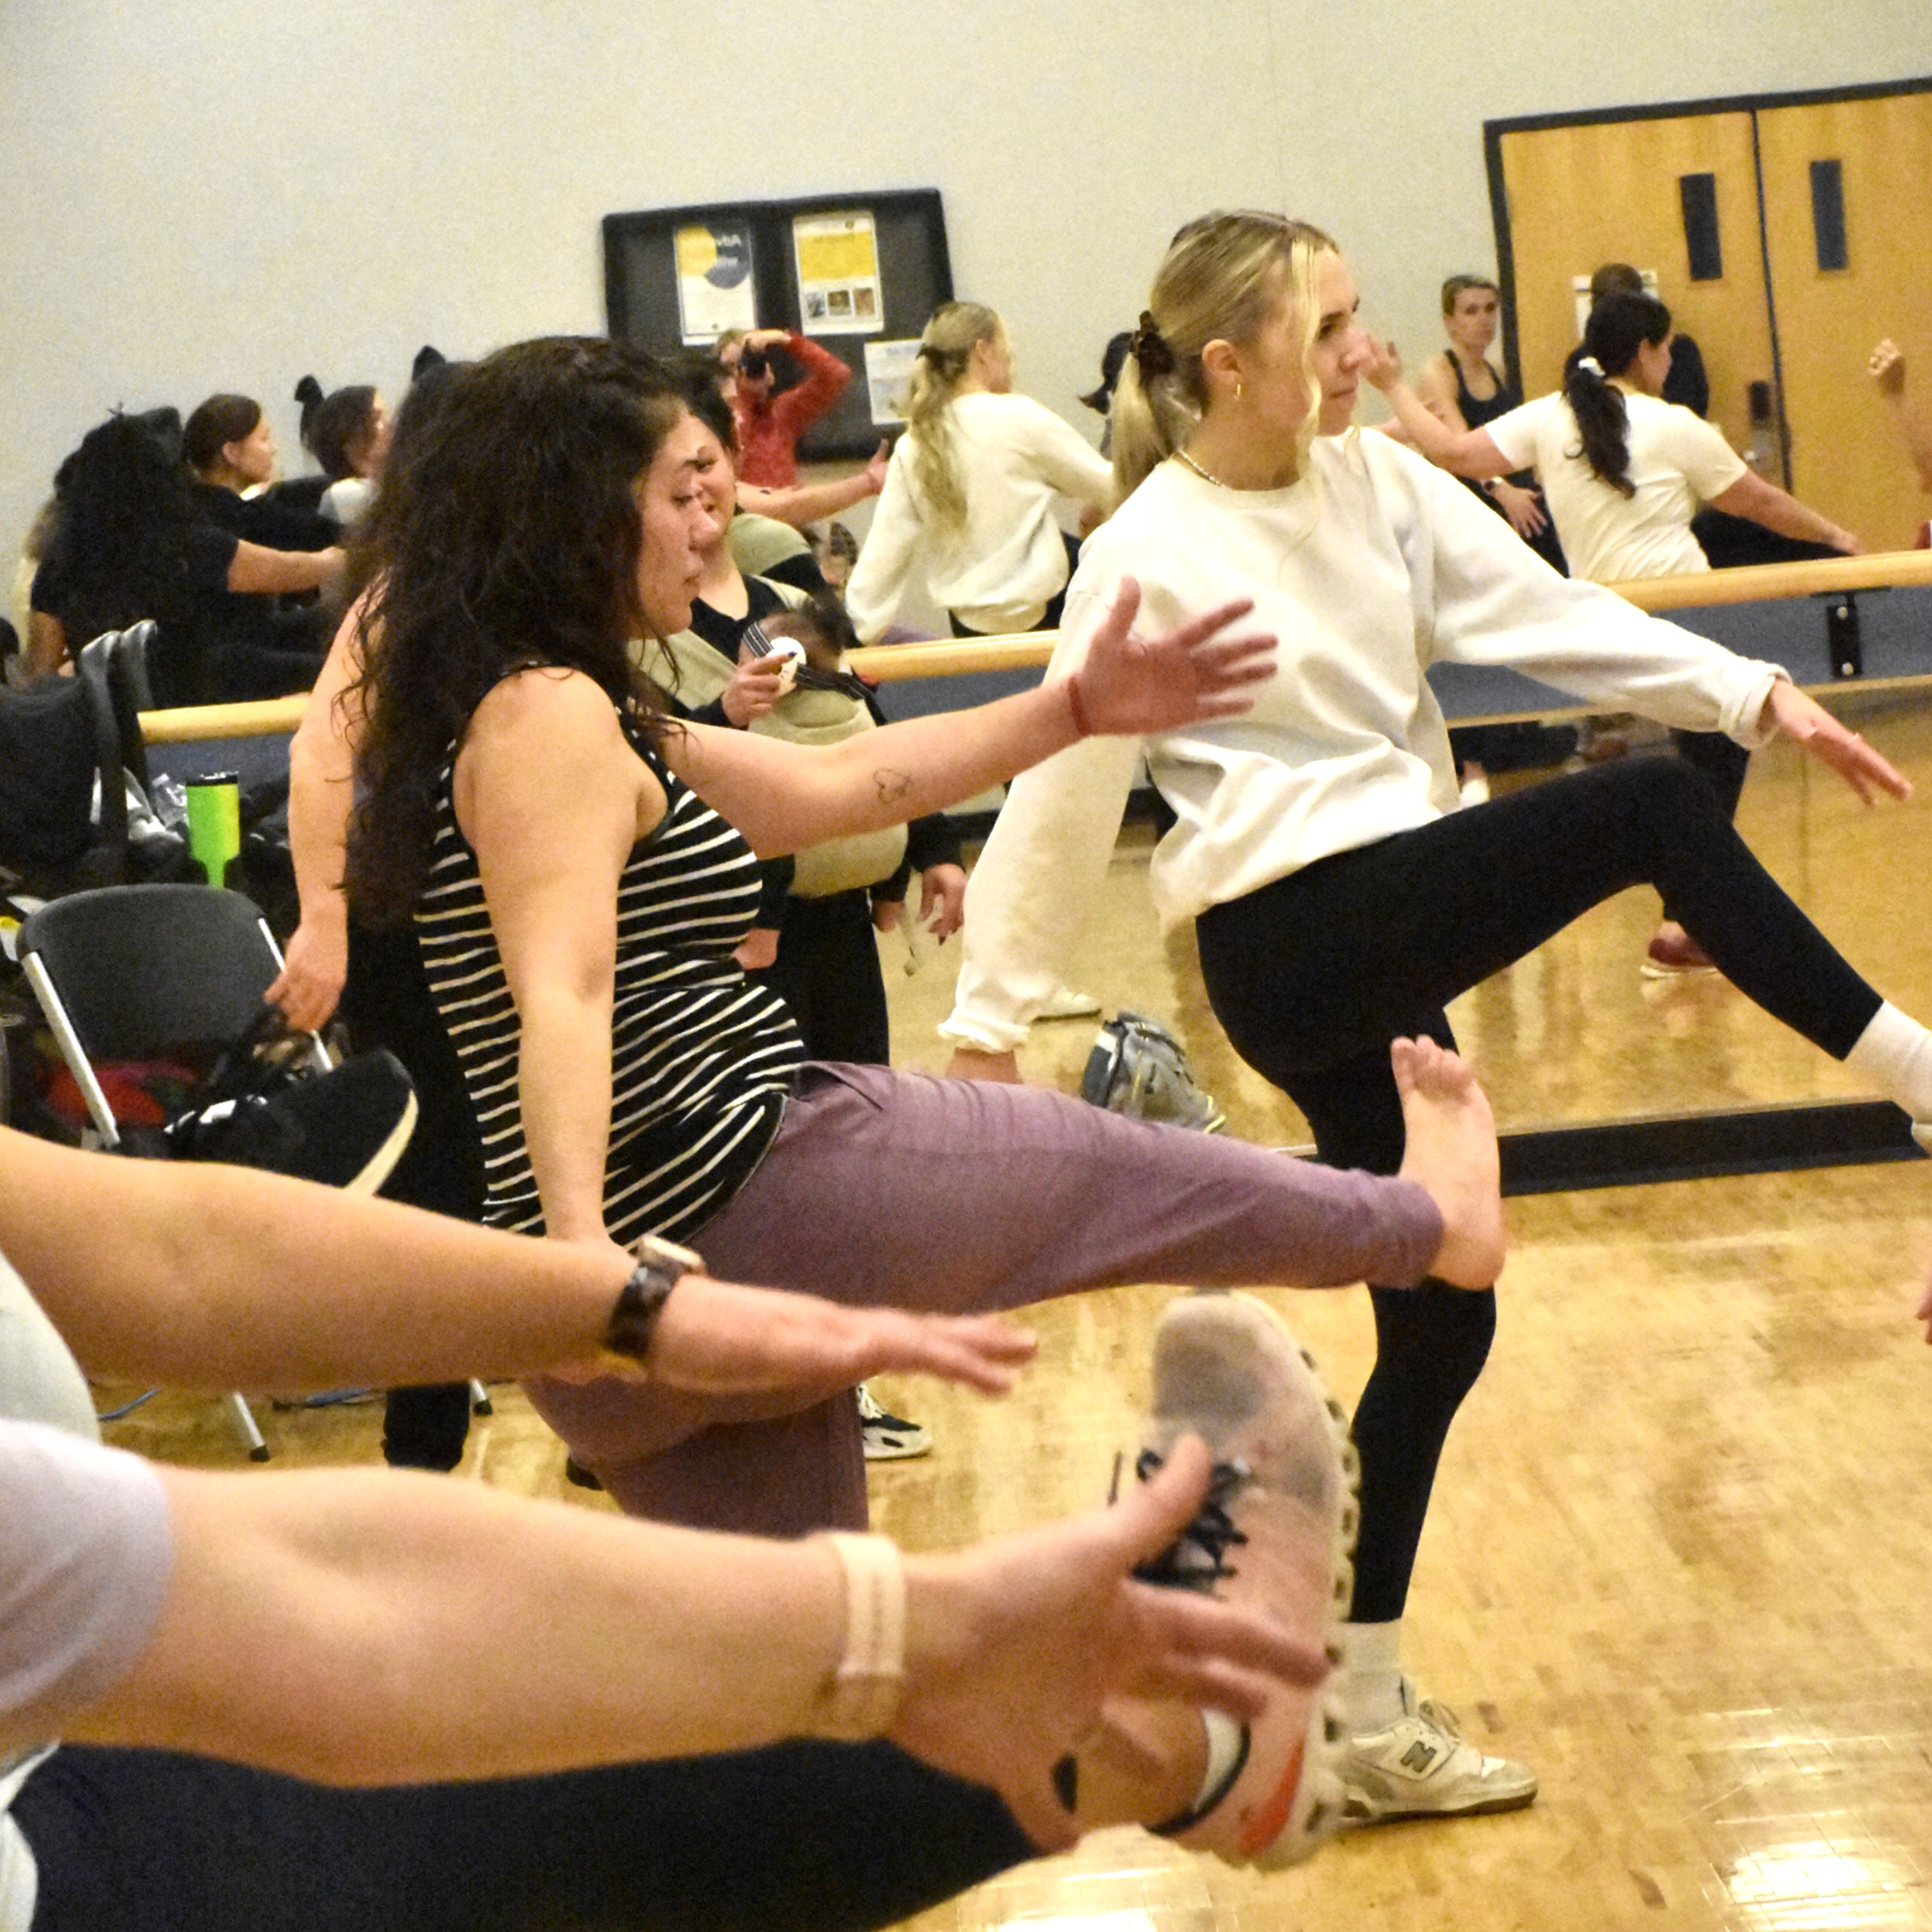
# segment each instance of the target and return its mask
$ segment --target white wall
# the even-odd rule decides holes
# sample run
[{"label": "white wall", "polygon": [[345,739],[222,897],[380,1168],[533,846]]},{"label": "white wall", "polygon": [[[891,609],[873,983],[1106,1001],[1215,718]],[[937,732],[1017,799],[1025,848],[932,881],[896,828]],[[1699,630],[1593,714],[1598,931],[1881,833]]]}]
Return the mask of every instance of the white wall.
[{"label": "white wall", "polygon": [[1094,381],[1100,344],[1136,314],[1163,239],[1180,221],[1214,205],[1283,207],[1329,227],[1352,254],[1370,318],[1418,355],[1436,340],[1434,290],[1444,272],[1494,265],[1480,128],[1485,118],[1899,78],[1932,70],[1932,8],[1922,0],[1704,0],[1670,8],[1469,0],[1452,8],[1363,0],[1346,12],[1299,0],[980,0],[946,9],[869,0],[780,9],[731,0],[678,7],[616,0],[338,0],[323,7],[196,0],[0,0],[0,552],[10,555],[60,457],[105,412],[238,388],[270,405],[286,458],[298,458],[290,392],[302,373],[400,391],[420,344],[464,355],[534,332],[602,327],[599,219],[605,212],[714,200],[935,184],[944,192],[957,288],[1007,314],[1024,387],[1093,430],[1072,397]]}]

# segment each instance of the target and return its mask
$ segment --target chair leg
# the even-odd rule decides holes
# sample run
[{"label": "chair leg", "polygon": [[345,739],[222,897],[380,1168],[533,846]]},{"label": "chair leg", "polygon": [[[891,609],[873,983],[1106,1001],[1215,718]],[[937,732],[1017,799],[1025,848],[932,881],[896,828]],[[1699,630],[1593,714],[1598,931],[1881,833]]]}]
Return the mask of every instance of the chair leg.
[{"label": "chair leg", "polygon": [[225,1400],[238,1430],[248,1448],[250,1460],[258,1462],[269,1460],[270,1451],[242,1394],[230,1390]]},{"label": "chair leg", "polygon": [[478,1416],[488,1416],[494,1414],[493,1402],[484,1385],[480,1381],[472,1378],[469,1382],[469,1394],[472,1413]]}]

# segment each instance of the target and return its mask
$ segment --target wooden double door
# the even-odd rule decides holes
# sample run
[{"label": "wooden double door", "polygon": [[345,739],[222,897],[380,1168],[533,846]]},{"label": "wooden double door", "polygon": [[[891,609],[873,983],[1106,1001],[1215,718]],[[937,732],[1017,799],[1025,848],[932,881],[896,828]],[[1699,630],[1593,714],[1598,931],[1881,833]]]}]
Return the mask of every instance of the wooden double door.
[{"label": "wooden double door", "polygon": [[[1574,282],[1610,260],[1653,271],[1678,327],[1698,340],[1711,380],[1710,416],[1741,452],[1749,435],[1748,385],[1768,382],[1781,415],[1790,488],[1879,550],[1905,548],[1926,512],[1912,472],[1865,368],[1870,348],[1888,335],[1904,348],[1915,390],[1932,399],[1932,81],[1900,83],[1897,89],[1703,105],[1696,109],[1490,124],[1487,134],[1499,244],[1524,392],[1534,397],[1556,387],[1578,332]],[[1682,182],[1700,176],[1706,212],[1696,280]]]}]

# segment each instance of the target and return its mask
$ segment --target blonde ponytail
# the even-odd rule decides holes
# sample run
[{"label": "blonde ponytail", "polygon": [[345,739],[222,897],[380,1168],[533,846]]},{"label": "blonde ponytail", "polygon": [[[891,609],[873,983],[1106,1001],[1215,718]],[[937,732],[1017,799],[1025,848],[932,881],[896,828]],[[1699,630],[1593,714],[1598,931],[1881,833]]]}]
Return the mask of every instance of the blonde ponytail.
[{"label": "blonde ponytail", "polygon": [[[1159,271],[1114,396],[1111,442],[1118,495],[1124,500],[1160,464],[1184,444],[1206,410],[1208,398],[1201,353],[1210,342],[1221,338],[1242,346],[1252,340],[1285,298],[1292,304],[1297,319],[1304,368],[1320,325],[1315,275],[1320,256],[1337,251],[1328,236],[1308,224],[1271,214],[1243,211],[1212,214],[1189,224],[1177,234]],[[1302,458],[1318,427],[1320,388],[1310,374],[1309,410],[1298,440]]]},{"label": "blonde ponytail", "polygon": [[998,313],[980,304],[958,302],[945,304],[935,311],[923,331],[909,391],[907,421],[913,442],[912,476],[926,515],[942,534],[956,534],[965,526],[968,508],[952,441],[951,406],[958,386],[967,374],[974,348],[982,341],[996,340],[1004,334],[1004,325]]}]

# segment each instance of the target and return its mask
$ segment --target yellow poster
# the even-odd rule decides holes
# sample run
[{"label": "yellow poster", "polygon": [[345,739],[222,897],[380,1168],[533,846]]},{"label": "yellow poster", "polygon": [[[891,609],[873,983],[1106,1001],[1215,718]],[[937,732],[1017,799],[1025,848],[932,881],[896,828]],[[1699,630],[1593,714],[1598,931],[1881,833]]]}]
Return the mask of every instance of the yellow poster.
[{"label": "yellow poster", "polygon": [[802,331],[808,334],[878,334],[885,326],[875,229],[870,212],[857,210],[796,217],[792,224]]}]

